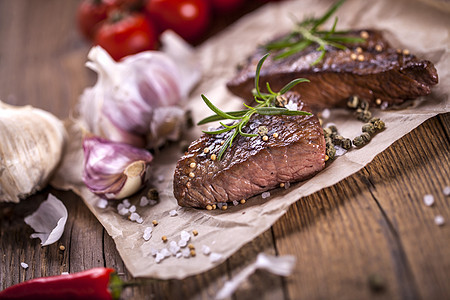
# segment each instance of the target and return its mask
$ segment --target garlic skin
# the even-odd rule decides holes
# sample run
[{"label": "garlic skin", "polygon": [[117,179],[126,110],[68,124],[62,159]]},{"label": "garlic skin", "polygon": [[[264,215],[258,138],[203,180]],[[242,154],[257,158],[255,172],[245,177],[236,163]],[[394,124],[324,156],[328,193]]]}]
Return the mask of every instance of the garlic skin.
[{"label": "garlic skin", "polygon": [[28,106],[19,107],[6,104],[0,101],[0,201],[11,202],[17,203],[22,199],[45,187],[54,171],[60,161],[63,151],[67,136],[63,123],[53,115],[46,111]]},{"label": "garlic skin", "polygon": [[113,142],[99,137],[92,136],[83,138],[84,162],[84,168],[82,178],[87,187],[94,193],[106,199],[121,199],[130,196],[138,191],[144,184],[149,165],[153,158],[151,154],[147,150],[135,147],[128,144],[117,142]]},{"label": "garlic skin", "polygon": [[36,232],[31,235],[31,238],[41,238],[41,246],[47,246],[59,240],[63,234],[65,226],[68,216],[68,212],[62,201],[51,194],[49,194],[46,201],[42,202],[38,209],[32,214],[24,218],[24,222],[34,229]]},{"label": "garlic skin", "polygon": [[[119,62],[114,61],[104,49],[99,46],[95,46],[89,51],[87,66],[98,74],[98,79],[94,87],[85,89],[80,98],[79,110],[81,118],[85,121],[89,130],[96,135],[103,137],[109,140],[127,143],[137,147],[156,148],[160,146],[168,140],[177,140],[185,126],[186,120],[184,110],[182,106],[190,88],[183,85],[184,77],[180,74],[186,74],[186,69],[181,68],[171,57],[160,51],[147,51],[125,57]],[[198,72],[192,71],[193,77],[199,79]],[[170,125],[163,130],[160,124]]]}]

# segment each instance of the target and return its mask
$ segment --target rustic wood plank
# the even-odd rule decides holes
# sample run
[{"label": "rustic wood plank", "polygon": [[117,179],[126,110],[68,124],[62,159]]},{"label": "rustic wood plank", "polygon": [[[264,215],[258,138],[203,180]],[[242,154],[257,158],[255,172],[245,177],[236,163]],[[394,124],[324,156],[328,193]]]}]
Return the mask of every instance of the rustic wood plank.
[{"label": "rustic wood plank", "polygon": [[442,194],[434,197],[440,202],[440,211],[446,218],[449,211],[448,198],[444,199],[442,195],[443,186],[448,185],[448,168],[440,168],[441,164],[448,166],[448,142],[436,116],[412,132],[381,154],[363,170],[332,187],[301,200],[291,207],[287,215],[274,225],[274,230],[280,254],[292,253],[292,249],[298,249],[297,256],[299,260],[295,275],[288,283],[291,298],[323,299],[371,299],[380,296],[370,288],[369,279],[373,273],[385,282],[383,294],[386,298],[413,299],[417,298],[430,299],[439,299],[449,295],[447,280],[450,276],[448,243],[450,235],[447,228],[438,228],[433,222],[433,212],[423,205],[421,195],[427,193]]},{"label": "rustic wood plank", "polygon": [[[371,193],[383,212],[389,220],[392,229],[402,247],[421,297],[425,299],[444,299],[450,295],[450,287],[447,282],[450,277],[450,226],[437,226],[434,222],[435,215],[442,215],[446,221],[450,220],[450,204],[449,197],[443,194],[443,189],[449,185],[450,172],[449,155],[449,140],[438,118],[433,118],[399,141],[395,145],[379,155],[366,169],[370,184]],[[426,207],[422,197],[427,194],[433,195],[436,203],[431,207]],[[384,183],[389,177],[389,184]]]}]

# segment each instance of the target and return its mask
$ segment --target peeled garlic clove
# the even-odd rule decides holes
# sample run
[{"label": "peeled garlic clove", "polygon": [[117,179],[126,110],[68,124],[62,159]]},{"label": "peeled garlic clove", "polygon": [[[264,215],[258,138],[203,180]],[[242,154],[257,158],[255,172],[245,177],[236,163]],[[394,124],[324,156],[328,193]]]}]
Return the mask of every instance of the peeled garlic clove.
[{"label": "peeled garlic clove", "polygon": [[9,105],[0,101],[0,201],[15,202],[32,194],[46,186],[50,177],[57,166],[61,158],[66,138],[66,132],[62,122],[50,113],[30,106],[18,107]]},{"label": "peeled garlic clove", "polygon": [[83,142],[84,158],[83,180],[87,187],[94,193],[102,197],[109,199],[121,199],[130,196],[139,190],[144,184],[148,167],[152,160],[152,156],[147,150],[134,147],[128,144],[109,141],[102,138],[92,136],[84,138]]}]

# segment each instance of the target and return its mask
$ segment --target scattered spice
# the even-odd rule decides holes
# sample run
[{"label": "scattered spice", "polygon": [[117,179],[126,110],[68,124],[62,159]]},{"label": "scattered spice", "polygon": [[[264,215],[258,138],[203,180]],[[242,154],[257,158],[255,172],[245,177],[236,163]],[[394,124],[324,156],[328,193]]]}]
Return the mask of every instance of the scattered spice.
[{"label": "scattered spice", "polygon": [[205,148],[203,152],[206,154],[209,153],[209,148]]},{"label": "scattered spice", "polygon": [[167,242],[168,239],[167,238],[164,234],[161,238],[163,242]]},{"label": "scattered spice", "polygon": [[363,52],[362,48],[361,47],[357,47],[356,50],[357,53],[360,54]]},{"label": "scattered spice", "polygon": [[410,53],[411,52],[407,49],[403,49],[402,53],[404,54],[402,55],[409,55]]},{"label": "scattered spice", "polygon": [[382,104],[382,100],[379,98],[378,97],[375,101],[375,104],[379,106],[380,105]]},{"label": "scattered spice", "polygon": [[191,162],[193,163],[190,163],[189,167],[190,165],[190,169],[191,167],[192,169],[196,167],[196,163],[195,162]]},{"label": "scattered spice", "polygon": [[274,132],[272,136],[275,138],[278,138],[279,136],[279,135],[276,131],[275,134]]},{"label": "scattered spice", "polygon": [[197,256],[196,255],[196,253],[194,249],[190,250],[190,255],[193,257]]},{"label": "scattered spice", "polygon": [[262,125],[258,127],[258,133],[260,136],[264,136],[267,135],[268,131],[268,128],[266,126]]},{"label": "scattered spice", "polygon": [[65,251],[65,246],[64,245],[60,245],[59,248],[60,251]]},{"label": "scattered spice", "polygon": [[207,210],[212,210],[212,206],[208,204],[206,207]]},{"label": "scattered spice", "polygon": [[266,135],[265,134],[262,138],[263,141],[268,141],[268,136]]},{"label": "scattered spice", "polygon": [[198,231],[194,229],[192,232],[194,236],[197,236],[198,235]]},{"label": "scattered spice", "polygon": [[222,205],[221,209],[223,210],[227,210],[228,206],[226,205]]},{"label": "scattered spice", "polygon": [[154,188],[152,188],[148,190],[147,194],[147,198],[151,200],[159,200],[159,195],[158,191]]},{"label": "scattered spice", "polygon": [[385,286],[386,284],[384,279],[381,275],[377,274],[371,274],[370,276],[369,274],[368,280],[369,288],[374,292],[382,292],[384,289],[385,291]]},{"label": "scattered spice", "polygon": [[359,54],[357,57],[357,60],[360,61],[364,61],[365,59],[364,55],[363,54]]},{"label": "scattered spice", "polygon": [[382,46],[378,44],[375,46],[375,50],[378,52],[381,52],[382,50]]},{"label": "scattered spice", "polygon": [[350,57],[352,60],[356,60],[357,58],[357,54],[353,53],[351,53]]},{"label": "scattered spice", "polygon": [[284,183],[280,183],[279,187],[280,185],[280,188],[282,188],[286,185]]},{"label": "scattered spice", "polygon": [[246,202],[246,200],[245,199],[241,199],[240,202],[240,204],[245,204]]},{"label": "scattered spice", "polygon": [[192,172],[190,172],[189,175],[190,178],[194,178],[195,176],[196,175]]},{"label": "scattered spice", "polygon": [[152,220],[152,224],[155,226],[159,225],[158,224],[158,221],[156,220]]},{"label": "scattered spice", "polygon": [[369,38],[369,33],[366,31],[361,31],[360,34],[361,38],[365,39]]},{"label": "scattered spice", "polygon": [[212,154],[210,158],[211,158],[212,161],[215,161],[217,157],[216,154]]},{"label": "scattered spice", "polygon": [[187,245],[188,248],[192,250],[193,249],[195,249],[195,246],[194,245],[190,243],[190,244]]}]

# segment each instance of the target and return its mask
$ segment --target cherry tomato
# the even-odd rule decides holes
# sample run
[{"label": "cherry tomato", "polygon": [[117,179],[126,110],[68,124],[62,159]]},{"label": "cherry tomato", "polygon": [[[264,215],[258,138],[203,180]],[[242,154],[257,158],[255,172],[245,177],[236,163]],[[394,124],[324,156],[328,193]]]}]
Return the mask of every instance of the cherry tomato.
[{"label": "cherry tomato", "polygon": [[114,9],[116,4],[114,0],[83,0],[78,7],[77,14],[77,19],[78,27],[80,31],[87,39],[92,40],[94,37],[99,23],[107,18],[109,12]]},{"label": "cherry tomato", "polygon": [[142,13],[135,13],[129,14],[121,12],[113,12],[108,20],[101,24],[95,38],[95,43],[105,49],[116,61],[125,56],[138,53],[147,50],[154,50],[157,46],[157,36],[154,27]]},{"label": "cherry tomato", "polygon": [[196,42],[206,31],[210,22],[210,8],[207,0],[148,0],[146,7],[146,11],[150,18],[158,29],[161,32],[167,29],[171,29],[189,42]]},{"label": "cherry tomato", "polygon": [[228,13],[234,11],[242,5],[245,1],[246,0],[207,0],[209,1],[212,8],[215,12],[219,14],[223,14]]}]

